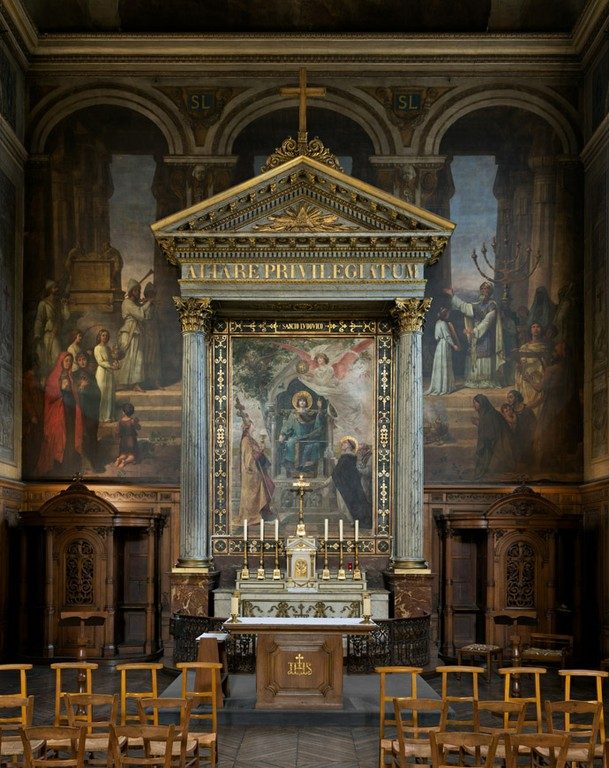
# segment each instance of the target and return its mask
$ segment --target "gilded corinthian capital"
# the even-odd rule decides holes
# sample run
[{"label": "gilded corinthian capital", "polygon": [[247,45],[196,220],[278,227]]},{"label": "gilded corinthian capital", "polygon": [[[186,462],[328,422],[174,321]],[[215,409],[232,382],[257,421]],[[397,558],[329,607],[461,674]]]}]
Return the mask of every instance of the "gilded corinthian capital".
[{"label": "gilded corinthian capital", "polygon": [[174,302],[180,319],[182,333],[197,332],[203,332],[207,340],[211,335],[213,312],[211,299],[207,298],[197,298],[191,297],[184,299],[180,297],[173,297]]},{"label": "gilded corinthian capital", "polygon": [[425,320],[425,316],[432,302],[432,298],[414,299],[408,299],[396,298],[394,305],[389,311],[394,322],[395,334],[399,335],[405,332],[409,332],[422,331]]}]

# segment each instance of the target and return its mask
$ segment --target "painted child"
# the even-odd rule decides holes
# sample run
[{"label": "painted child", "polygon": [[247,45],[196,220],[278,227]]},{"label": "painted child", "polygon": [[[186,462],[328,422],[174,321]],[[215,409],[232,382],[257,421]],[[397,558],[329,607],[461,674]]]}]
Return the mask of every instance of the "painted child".
[{"label": "painted child", "polygon": [[138,458],[138,446],[137,433],[140,429],[139,419],[134,416],[134,406],[129,401],[122,406],[122,415],[119,420],[117,425],[119,441],[119,455],[114,463],[116,467],[121,468],[128,464],[137,462]]}]

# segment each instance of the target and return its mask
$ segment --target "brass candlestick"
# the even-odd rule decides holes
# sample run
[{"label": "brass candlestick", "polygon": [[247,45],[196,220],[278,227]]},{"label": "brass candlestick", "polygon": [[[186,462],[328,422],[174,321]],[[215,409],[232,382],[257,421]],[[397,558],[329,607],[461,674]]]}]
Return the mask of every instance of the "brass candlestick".
[{"label": "brass candlestick", "polygon": [[264,563],[264,541],[260,539],[260,549],[259,566],[257,570],[257,580],[264,580],[265,576]]},{"label": "brass candlestick", "polygon": [[243,562],[240,579],[245,580],[250,579],[250,573],[248,565],[248,542],[246,538],[244,541]]},{"label": "brass candlestick", "polygon": [[330,573],[328,563],[328,555],[327,546],[328,544],[327,539],[324,539],[324,561],[322,573],[322,580],[330,580]]},{"label": "brass candlestick", "polygon": [[362,575],[359,564],[358,551],[358,540],[354,538],[354,561],[353,580],[362,580]]},{"label": "brass candlestick", "polygon": [[343,560],[343,542],[341,539],[339,542],[339,566],[337,576],[337,580],[345,580],[346,577]]},{"label": "brass candlestick", "polygon": [[275,541],[275,560],[273,574],[273,579],[278,581],[281,577],[281,574],[279,566],[279,541],[277,538]]}]

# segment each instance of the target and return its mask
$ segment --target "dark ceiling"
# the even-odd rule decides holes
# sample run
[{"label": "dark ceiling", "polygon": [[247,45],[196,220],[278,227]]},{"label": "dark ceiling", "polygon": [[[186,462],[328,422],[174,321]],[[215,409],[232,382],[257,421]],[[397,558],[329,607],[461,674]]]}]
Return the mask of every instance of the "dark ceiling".
[{"label": "dark ceiling", "polygon": [[570,32],[587,0],[21,0],[41,33],[65,32],[186,33],[245,33],[252,32],[293,33],[418,33],[441,32],[471,33],[492,32]]}]

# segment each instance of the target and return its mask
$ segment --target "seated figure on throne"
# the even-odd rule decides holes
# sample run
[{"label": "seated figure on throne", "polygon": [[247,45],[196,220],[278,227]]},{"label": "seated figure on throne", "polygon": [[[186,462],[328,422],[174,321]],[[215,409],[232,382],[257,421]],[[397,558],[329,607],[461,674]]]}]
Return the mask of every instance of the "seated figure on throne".
[{"label": "seated figure on throne", "polygon": [[302,474],[312,477],[316,476],[319,461],[323,456],[327,441],[326,431],[327,417],[327,411],[321,398],[317,399],[316,408],[313,408],[313,398],[310,392],[302,390],[295,393],[292,398],[293,409],[282,424],[278,440],[280,445],[280,465],[285,468],[287,478]]}]

